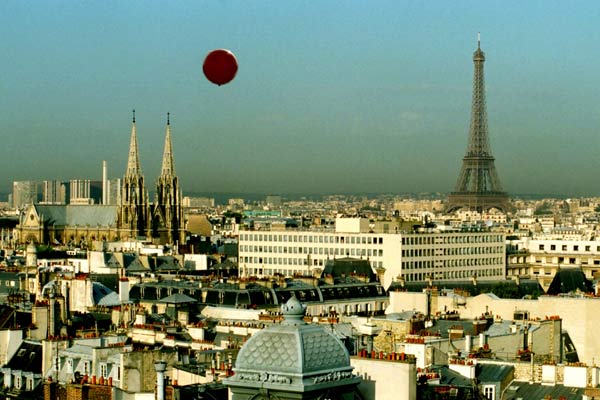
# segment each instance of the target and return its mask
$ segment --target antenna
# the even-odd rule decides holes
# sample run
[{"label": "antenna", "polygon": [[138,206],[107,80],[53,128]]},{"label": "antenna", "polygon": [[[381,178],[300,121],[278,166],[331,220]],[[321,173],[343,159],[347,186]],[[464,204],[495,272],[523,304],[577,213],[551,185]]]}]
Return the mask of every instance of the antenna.
[{"label": "antenna", "polygon": [[480,48],[480,41],[481,39],[480,32],[478,32],[477,37],[478,44],[478,48]]},{"label": "antenna", "polygon": [[167,125],[170,125],[170,112],[167,112]]},{"label": "antenna", "polygon": [[133,121],[131,122],[135,123],[136,122],[135,119],[135,109],[133,109],[132,113],[133,111]]}]

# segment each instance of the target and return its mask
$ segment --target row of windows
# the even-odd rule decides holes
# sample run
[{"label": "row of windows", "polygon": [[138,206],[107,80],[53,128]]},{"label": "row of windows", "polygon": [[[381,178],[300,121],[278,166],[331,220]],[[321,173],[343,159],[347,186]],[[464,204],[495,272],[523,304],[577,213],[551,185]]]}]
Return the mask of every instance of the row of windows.
[{"label": "row of windows", "polygon": [[[66,358],[63,362],[66,372],[70,374],[74,373],[76,368],[78,369],[81,368],[83,374],[86,375],[90,374],[91,368],[91,361],[86,360],[81,362],[75,367],[75,360],[72,358]],[[111,367],[106,363],[99,363],[100,375],[105,378],[109,378]],[[120,380],[120,368],[116,365],[117,380]]]},{"label": "row of windows", "polygon": [[295,254],[343,255],[348,256],[383,257],[383,249],[376,249],[334,248],[312,247],[279,246],[244,245],[240,245],[240,252],[272,253]]},{"label": "row of windows", "polygon": [[[23,383],[22,385],[23,380],[22,376],[18,375],[16,377],[15,375],[14,388],[18,390],[24,389],[23,388]],[[34,387],[34,378],[32,377],[28,377],[26,378],[25,379],[26,385],[25,390],[28,391],[33,391]]]},{"label": "row of windows", "polygon": [[[307,258],[297,258],[275,257],[258,257],[242,256],[241,259],[243,263],[266,265],[284,265],[323,266],[325,262],[321,259],[315,259],[311,260]],[[379,267],[383,267],[383,261],[371,261],[371,266],[374,268]]]},{"label": "row of windows", "polygon": [[313,235],[284,234],[250,233],[242,233],[240,236],[240,241],[259,241],[282,242],[293,242],[316,243],[326,243],[357,244],[383,244],[383,237],[365,236],[345,236]]},{"label": "row of windows", "polygon": [[251,268],[247,268],[247,274],[251,276],[261,276],[265,275],[268,276],[272,275],[271,272],[281,274],[287,276],[292,276],[297,274],[300,275],[306,271],[295,269],[283,268],[269,269],[259,268],[253,267],[249,267]]},{"label": "row of windows", "polygon": [[402,257],[417,257],[440,256],[455,256],[460,255],[483,254],[498,254],[504,252],[504,247],[500,246],[492,246],[488,247],[470,247],[446,248],[408,249],[402,249]]},{"label": "row of windows", "polygon": [[502,263],[502,258],[494,257],[489,258],[477,258],[467,259],[445,260],[441,260],[434,262],[433,260],[423,261],[406,261],[402,263],[402,269],[425,269],[440,268],[455,267],[478,266],[497,265]]},{"label": "row of windows", "polygon": [[600,265],[600,259],[594,259],[584,258],[580,259],[575,257],[531,257],[530,262],[533,263],[548,263],[569,264],[573,264],[577,265],[581,264],[594,265]]},{"label": "row of windows", "polygon": [[[592,246],[590,245],[586,245],[582,246],[578,245],[572,245],[571,248],[572,251],[576,252],[580,251],[580,249],[586,252],[591,252]],[[558,246],[554,244],[550,244],[552,245],[549,245],[549,250],[552,251],[556,251]],[[564,244],[560,245],[561,251],[568,251],[568,245]],[[545,250],[547,246],[544,244],[539,244],[539,248],[540,252]],[[600,246],[595,246],[596,252],[600,252]]]},{"label": "row of windows", "polygon": [[436,236],[402,236],[402,245],[419,245],[442,244],[478,243],[504,242],[504,239],[502,235],[489,235],[456,235],[448,236],[444,235]]},{"label": "row of windows", "polygon": [[[436,272],[432,279],[465,279],[470,278],[474,276],[503,276],[502,269],[498,268],[497,269],[493,269],[481,271],[477,270],[466,270],[450,271]],[[426,280],[430,278],[431,274],[426,272],[422,272],[420,273],[409,273],[403,274],[406,281],[422,281]]]},{"label": "row of windows", "polygon": [[323,266],[323,260],[314,259],[312,261],[306,258],[302,258],[262,257],[249,257],[245,256],[241,258],[244,263],[248,263],[272,265],[309,265],[316,266]]}]

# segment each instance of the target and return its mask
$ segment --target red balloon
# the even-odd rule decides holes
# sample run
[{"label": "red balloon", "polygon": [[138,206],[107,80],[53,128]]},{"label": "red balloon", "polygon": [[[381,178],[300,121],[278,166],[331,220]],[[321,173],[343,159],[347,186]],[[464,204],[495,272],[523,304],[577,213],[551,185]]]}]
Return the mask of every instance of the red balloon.
[{"label": "red balloon", "polygon": [[233,53],[228,50],[222,49],[218,49],[209,52],[204,61],[203,67],[203,71],[207,79],[213,83],[219,85],[219,86],[227,83],[234,79],[238,69],[237,61]]}]

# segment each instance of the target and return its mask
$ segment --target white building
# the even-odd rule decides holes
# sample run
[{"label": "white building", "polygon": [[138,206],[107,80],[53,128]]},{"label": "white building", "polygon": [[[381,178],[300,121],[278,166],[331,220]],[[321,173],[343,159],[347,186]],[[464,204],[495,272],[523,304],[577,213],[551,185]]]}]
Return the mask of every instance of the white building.
[{"label": "white building", "polygon": [[592,280],[600,271],[600,240],[569,240],[547,239],[528,239],[518,243],[518,249],[507,258],[509,263],[507,276],[513,276],[537,278],[545,289],[549,286],[559,268],[568,267],[580,267],[588,279]]},{"label": "white building", "polygon": [[[582,297],[541,296],[537,299],[502,299],[492,294],[487,293],[472,297],[464,297],[456,295],[438,296],[435,302],[427,300],[427,293],[395,292],[389,292],[390,302],[385,314],[399,313],[405,310],[415,308],[419,312],[433,314],[440,312],[457,311],[463,319],[475,319],[489,311],[498,319],[507,320],[513,320],[515,310],[528,311],[530,321],[561,320],[562,327],[569,335],[581,361],[594,366],[600,352],[600,337],[597,333],[600,329],[600,318],[597,311],[600,306],[600,299],[596,297]],[[560,347],[560,342],[554,347]]]},{"label": "white building", "polygon": [[430,278],[439,279],[470,280],[474,276],[482,280],[505,279],[505,234],[493,232],[437,231],[417,233],[373,233],[370,229],[369,220],[357,218],[336,218],[335,230],[271,230],[241,231],[239,237],[239,255],[240,275],[245,276],[268,276],[278,273],[285,275],[302,274],[309,274],[316,269],[322,269],[329,258],[342,257],[367,258],[374,269],[385,268],[383,285],[387,288],[400,275],[407,281],[424,281]]}]

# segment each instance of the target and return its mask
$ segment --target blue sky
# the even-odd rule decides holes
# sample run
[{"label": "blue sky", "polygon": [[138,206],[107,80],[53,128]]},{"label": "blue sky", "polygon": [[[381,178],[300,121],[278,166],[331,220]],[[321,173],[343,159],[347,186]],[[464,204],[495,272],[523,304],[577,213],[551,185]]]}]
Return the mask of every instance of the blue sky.
[{"label": "blue sky", "polygon": [[[185,191],[275,192],[395,192],[450,191],[454,186],[467,143],[473,67],[472,56],[480,30],[486,58],[487,97],[490,138],[500,179],[509,193],[558,193],[570,195],[600,195],[600,134],[600,27],[600,3],[569,1],[428,1],[122,1],[5,1],[0,2],[0,89],[1,143],[0,191],[8,191],[12,180],[89,178],[101,179],[101,160],[108,160],[110,177],[121,177],[125,170],[131,123],[131,110],[135,107],[142,167],[150,189],[159,173],[167,111],[171,112],[176,169]],[[232,83],[217,88],[201,75],[204,55],[216,48],[228,48],[236,54],[239,64],[238,75]]]}]

